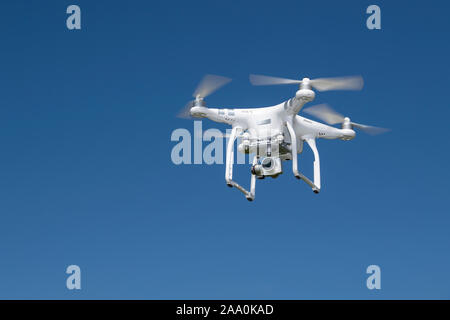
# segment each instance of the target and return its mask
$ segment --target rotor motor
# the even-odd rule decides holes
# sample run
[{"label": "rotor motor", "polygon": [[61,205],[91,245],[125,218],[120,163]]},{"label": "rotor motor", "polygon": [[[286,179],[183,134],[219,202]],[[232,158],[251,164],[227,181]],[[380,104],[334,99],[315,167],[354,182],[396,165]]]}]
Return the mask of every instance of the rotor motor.
[{"label": "rotor motor", "polygon": [[350,119],[351,118],[345,117],[343,122],[342,123],[342,129],[352,129],[352,125]]},{"label": "rotor motor", "polygon": [[314,100],[315,98],[315,93],[313,90],[309,89],[304,89],[302,88],[296,92],[296,98],[300,99],[306,102],[309,102]]},{"label": "rotor motor", "polygon": [[207,106],[206,103],[202,97],[198,96],[197,96],[195,100],[193,100],[192,105],[189,110],[190,115],[195,118],[199,118],[204,117],[204,111]]},{"label": "rotor motor", "polygon": [[299,90],[295,93],[297,98],[307,102],[313,101],[315,98],[315,93],[312,89],[311,85],[310,80],[309,78],[303,78],[299,86]]},{"label": "rotor motor", "polygon": [[194,99],[193,107],[206,107],[206,103],[202,97],[198,96],[197,96],[195,100]]}]

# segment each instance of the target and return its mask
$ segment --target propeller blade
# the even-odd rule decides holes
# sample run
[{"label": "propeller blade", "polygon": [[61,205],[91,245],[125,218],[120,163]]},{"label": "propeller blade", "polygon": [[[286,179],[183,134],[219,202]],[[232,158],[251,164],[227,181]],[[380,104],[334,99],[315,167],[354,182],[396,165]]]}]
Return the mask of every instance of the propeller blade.
[{"label": "propeller blade", "polygon": [[314,79],[309,82],[313,87],[319,91],[338,90],[361,90],[364,84],[362,76],[351,76],[347,77],[325,78]]},{"label": "propeller blade", "polygon": [[272,85],[293,84],[297,84],[301,83],[301,80],[295,80],[283,78],[275,77],[260,75],[250,74],[249,79],[252,85],[258,86],[265,85]]},{"label": "propeller blade", "polygon": [[212,75],[208,74],[210,75],[205,75],[199,84],[193,95],[194,99],[198,96],[204,98],[208,96],[218,89],[231,81],[231,79],[229,78],[224,77],[215,75]]},{"label": "propeller blade", "polygon": [[304,112],[314,116],[331,125],[339,123],[341,123],[344,121],[345,117],[332,109],[331,107],[326,104],[321,104],[311,107],[307,108],[303,110]]},{"label": "propeller blade", "polygon": [[190,119],[191,117],[190,110],[194,105],[195,101],[193,100],[191,101],[189,101],[184,107],[177,115],[178,118],[186,119]]},{"label": "propeller blade", "polygon": [[390,131],[390,129],[372,126],[365,125],[352,122],[351,121],[352,126],[361,130],[371,135],[375,135],[384,133],[388,131]]}]

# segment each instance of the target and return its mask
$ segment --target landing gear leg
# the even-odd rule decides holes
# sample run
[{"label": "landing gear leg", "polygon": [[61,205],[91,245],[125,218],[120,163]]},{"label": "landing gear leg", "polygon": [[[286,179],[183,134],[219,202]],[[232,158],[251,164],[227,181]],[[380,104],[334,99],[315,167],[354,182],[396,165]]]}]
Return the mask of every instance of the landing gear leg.
[{"label": "landing gear leg", "polygon": [[311,187],[314,193],[320,193],[320,166],[319,157],[316,145],[314,139],[305,139],[313,151],[315,157],[314,166],[314,183],[305,176],[298,171],[297,148],[297,138],[294,130],[292,125],[292,121],[288,121],[286,124],[290,135],[291,141],[292,165],[292,169],[295,177],[304,181]]},{"label": "landing gear leg", "polygon": [[[235,187],[244,194],[249,201],[253,201],[255,197],[256,176],[252,174],[251,181],[251,192],[248,191],[237,183],[232,180],[233,175],[234,155],[234,144],[237,137],[238,130],[241,129],[236,127],[232,129],[231,135],[228,142],[227,148],[226,161],[226,165],[225,178],[226,182],[229,187]],[[256,154],[253,160],[253,164],[256,164],[257,160]]]}]

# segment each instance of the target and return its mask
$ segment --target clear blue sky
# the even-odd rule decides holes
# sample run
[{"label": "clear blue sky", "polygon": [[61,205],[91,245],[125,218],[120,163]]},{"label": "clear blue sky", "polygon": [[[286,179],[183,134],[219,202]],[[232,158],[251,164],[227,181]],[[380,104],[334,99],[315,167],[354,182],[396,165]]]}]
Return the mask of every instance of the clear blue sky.
[{"label": "clear blue sky", "polygon": [[[103,1],[20,1],[1,2],[0,143],[0,298],[289,298],[450,298],[450,242],[448,121],[450,116],[448,96],[450,82],[449,5],[443,2],[419,3],[412,1]],[[198,81],[207,72],[231,77],[235,81],[208,99],[210,105],[257,107],[280,102],[294,95],[296,87],[252,87],[248,82],[249,72],[298,78],[362,74],[366,85],[362,92],[330,92],[318,94],[315,103],[326,102],[355,121],[392,128],[390,133],[374,137],[361,133],[352,142],[318,140],[322,169],[322,191],[318,196],[291,175],[289,166],[278,179],[258,181],[256,201],[250,204],[238,191],[225,187],[223,165],[176,166],[170,161],[171,131],[182,126],[192,131],[194,123],[174,117],[189,99]],[[382,268],[382,291],[369,291],[365,285],[365,268],[374,263]],[[67,291],[65,268],[72,263],[82,267],[82,291]],[[66,30],[66,6],[78,3],[82,11],[82,31]],[[382,12],[382,31],[368,31],[365,10],[369,4],[379,4]],[[313,154],[306,148],[299,165],[311,176]],[[241,166],[236,169],[236,180],[249,184],[249,168]],[[227,128],[205,120],[204,127]]]}]

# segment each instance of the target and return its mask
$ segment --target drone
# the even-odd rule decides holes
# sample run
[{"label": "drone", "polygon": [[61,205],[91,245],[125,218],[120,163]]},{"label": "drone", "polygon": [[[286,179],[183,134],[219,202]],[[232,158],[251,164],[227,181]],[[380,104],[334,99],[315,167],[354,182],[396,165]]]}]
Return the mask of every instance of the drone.
[{"label": "drone", "polygon": [[[299,88],[294,97],[277,105],[257,108],[238,108],[230,109],[208,108],[204,99],[218,89],[231,81],[231,79],[215,75],[205,75],[193,94],[194,100],[190,101],[180,113],[179,117],[207,118],[213,121],[230,125],[232,129],[226,146],[225,180],[228,187],[234,187],[242,192],[248,201],[254,201],[255,195],[256,179],[263,179],[267,177],[277,178],[283,172],[282,161],[292,160],[292,172],[296,178],[302,180],[311,187],[313,192],[317,194],[321,191],[320,161],[316,142],[317,138],[328,139],[352,140],[356,135],[355,128],[370,134],[378,134],[387,131],[388,129],[356,123],[351,121],[349,117],[345,117],[326,104],[317,105],[302,110],[305,104],[314,100],[316,95],[315,91],[342,90],[361,90],[363,86],[363,78],[358,76],[294,80],[283,78],[251,74],[249,78],[252,85],[274,85],[297,84]],[[242,153],[253,155],[251,170],[250,192],[233,180],[234,150],[235,141],[239,138],[239,143],[237,150]],[[304,141],[311,149],[314,156],[313,167],[314,171],[312,180],[299,172],[297,155],[302,153]],[[325,124],[297,115],[301,110],[325,122]],[[341,124],[341,128],[334,127],[335,124]]]}]

